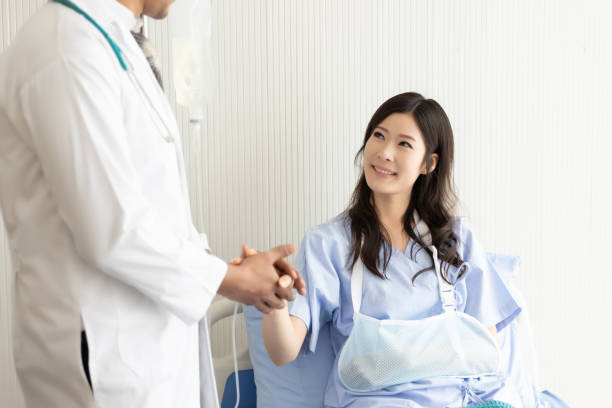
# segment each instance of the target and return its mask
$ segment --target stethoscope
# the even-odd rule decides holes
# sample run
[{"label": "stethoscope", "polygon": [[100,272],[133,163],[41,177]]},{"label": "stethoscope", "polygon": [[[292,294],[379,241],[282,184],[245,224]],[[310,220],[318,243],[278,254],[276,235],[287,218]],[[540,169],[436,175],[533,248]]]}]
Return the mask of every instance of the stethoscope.
[{"label": "stethoscope", "polygon": [[[117,44],[99,24],[89,15],[70,0],[51,0],[67,7],[79,13],[95,26],[105,38],[111,47],[119,62],[122,68],[127,74],[131,81],[134,85],[141,97],[145,99],[150,108],[156,114],[151,116],[159,123],[158,128],[161,132],[163,139],[168,143],[174,143],[175,139],[172,136],[172,132],[164,120],[162,115],[156,108],[139,81],[134,72],[133,66],[127,58],[121,49]],[[174,151],[176,159],[177,170],[181,181],[181,188],[184,195],[187,195],[187,187],[184,181],[185,177],[183,166],[179,165],[182,160],[182,154],[176,143],[174,145]],[[185,213],[191,216],[188,199],[184,203],[185,209]],[[164,131],[161,126],[166,130]]]},{"label": "stethoscope", "polygon": [[109,44],[118,60],[122,68],[126,73],[142,98],[146,100],[149,107],[157,116],[158,127],[163,126],[162,136],[167,143],[172,143],[176,140],[171,136],[172,132],[164,120],[162,115],[157,109],[149,97],[136,76],[132,65],[118,45],[98,23],[88,14],[71,1],[69,0],[50,0],[63,5],[73,10],[82,16],[95,26],[98,30],[105,38]]}]

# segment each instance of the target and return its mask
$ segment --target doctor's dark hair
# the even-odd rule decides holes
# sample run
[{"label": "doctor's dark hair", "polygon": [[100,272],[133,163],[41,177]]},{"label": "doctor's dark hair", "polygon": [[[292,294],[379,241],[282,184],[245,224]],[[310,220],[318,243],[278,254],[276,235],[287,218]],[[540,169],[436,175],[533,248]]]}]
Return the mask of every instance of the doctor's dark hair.
[{"label": "doctor's dark hair", "polygon": [[[375,128],[389,116],[395,113],[411,114],[423,135],[426,151],[424,159],[428,170],[432,165],[431,155],[435,153],[439,155],[437,165],[433,171],[420,175],[413,186],[410,203],[403,217],[404,229],[412,239],[432,254],[426,245],[413,231],[411,225],[412,215],[415,209],[430,229],[433,245],[437,248],[440,260],[447,264],[444,279],[448,281],[448,265],[460,266],[463,262],[457,253],[458,237],[453,231],[454,211],[457,202],[452,175],[454,148],[453,134],[449,119],[440,105],[434,99],[425,99],[421,94],[409,92],[397,95],[384,102],[375,112],[366,128],[363,143],[355,158],[356,163],[362,160],[365,147]],[[347,213],[352,239],[348,263],[352,268],[359,258],[370,271],[382,279],[387,279],[385,272],[391,257],[392,251],[390,236],[378,218],[374,206],[372,192],[368,185],[362,168],[361,174],[355,189]],[[413,278],[413,282],[421,273],[434,268],[430,267],[419,271]],[[410,250],[413,258],[414,243]],[[381,259],[381,248],[384,254]]]}]

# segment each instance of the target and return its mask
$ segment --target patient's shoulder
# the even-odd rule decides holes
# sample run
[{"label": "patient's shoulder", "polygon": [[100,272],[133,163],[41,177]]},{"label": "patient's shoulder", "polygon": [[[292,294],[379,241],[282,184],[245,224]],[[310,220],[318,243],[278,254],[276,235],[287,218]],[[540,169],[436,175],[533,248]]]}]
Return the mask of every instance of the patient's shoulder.
[{"label": "patient's shoulder", "polygon": [[467,244],[468,246],[474,238],[472,229],[466,217],[460,216],[456,216],[453,220],[453,230],[458,240],[458,245],[459,249],[463,250]]},{"label": "patient's shoulder", "polygon": [[329,254],[342,255],[347,253],[350,242],[350,229],[347,222],[347,218],[343,213],[326,222],[318,225],[306,232],[302,240],[302,246],[306,246],[319,249]]},{"label": "patient's shoulder", "polygon": [[459,236],[465,235],[467,231],[471,231],[469,224],[465,216],[454,216],[452,219],[453,231]]}]

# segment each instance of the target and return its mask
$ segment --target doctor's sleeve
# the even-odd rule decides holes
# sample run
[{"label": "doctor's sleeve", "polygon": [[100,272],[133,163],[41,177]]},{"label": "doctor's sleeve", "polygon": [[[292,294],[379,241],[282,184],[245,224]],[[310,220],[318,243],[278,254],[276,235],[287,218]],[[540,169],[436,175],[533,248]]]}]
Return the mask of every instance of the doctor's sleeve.
[{"label": "doctor's sleeve", "polygon": [[340,299],[340,280],[335,268],[337,263],[333,261],[330,247],[326,243],[326,238],[309,231],[304,237],[295,262],[296,268],[301,271],[307,286],[307,294],[303,296],[298,295],[289,307],[289,314],[300,318],[306,325],[308,329],[302,349],[314,352],[317,344],[320,329],[332,320],[334,313],[339,309]]},{"label": "doctor's sleeve", "polygon": [[194,323],[203,317],[227,271],[227,263],[203,252],[203,242],[178,236],[143,194],[144,189],[156,187],[142,185],[137,176],[128,147],[118,74],[124,74],[112,65],[117,63],[103,48],[92,46],[79,55],[61,58],[44,68],[36,76],[23,86],[19,95],[25,124],[32,139],[32,144],[60,215],[70,230],[78,253],[88,264],[129,285],[165,307],[188,324]]},{"label": "doctor's sleeve", "polygon": [[192,223],[191,227],[193,234],[196,238],[197,242],[202,249],[206,251],[210,251],[212,252],[207,236],[205,233],[201,233],[197,230],[193,224]]},{"label": "doctor's sleeve", "polygon": [[469,266],[467,270],[465,279],[466,287],[465,313],[472,315],[487,327],[495,327],[499,332],[520,314],[521,309],[498,273],[490,262],[484,249],[477,240],[469,227],[464,220],[458,219],[456,231],[459,236],[459,246],[458,251],[462,258]]}]

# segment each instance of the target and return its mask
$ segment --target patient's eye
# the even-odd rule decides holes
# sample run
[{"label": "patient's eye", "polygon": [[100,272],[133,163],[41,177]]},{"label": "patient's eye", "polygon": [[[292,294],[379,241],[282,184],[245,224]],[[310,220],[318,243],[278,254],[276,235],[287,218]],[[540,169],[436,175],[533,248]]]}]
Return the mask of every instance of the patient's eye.
[{"label": "patient's eye", "polygon": [[374,137],[378,139],[384,140],[384,136],[381,132],[377,131],[376,130],[373,134],[373,138]]},{"label": "patient's eye", "polygon": [[407,147],[412,149],[413,148],[411,144],[410,143],[406,141],[403,141],[398,144],[403,147]]}]

